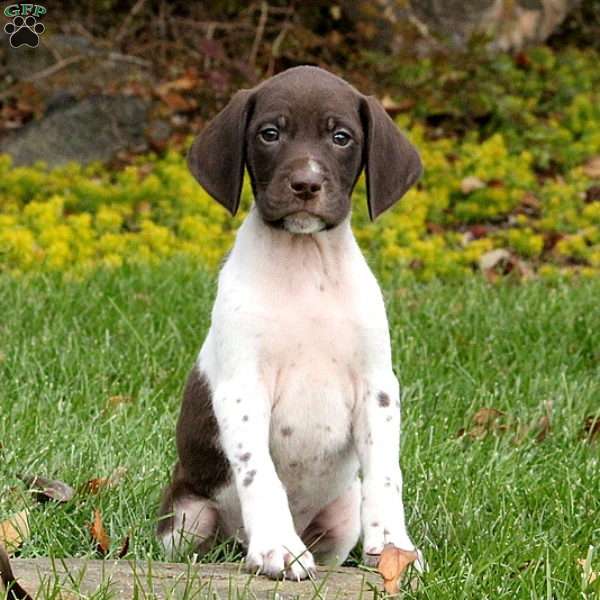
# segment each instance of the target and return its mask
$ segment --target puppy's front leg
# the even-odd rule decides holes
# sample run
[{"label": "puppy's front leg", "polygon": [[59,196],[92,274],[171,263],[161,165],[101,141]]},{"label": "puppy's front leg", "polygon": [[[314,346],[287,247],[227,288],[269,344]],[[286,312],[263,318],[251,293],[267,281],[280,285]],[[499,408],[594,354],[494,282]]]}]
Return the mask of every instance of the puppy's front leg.
[{"label": "puppy's front leg", "polygon": [[314,560],[295,530],[285,490],[277,475],[269,450],[270,405],[266,391],[258,383],[251,383],[252,376],[217,386],[214,398],[214,408],[220,431],[224,451],[232,467],[241,506],[244,525],[248,540],[246,567],[254,572],[258,571],[272,578],[286,577],[299,580],[316,574]]},{"label": "puppy's front leg", "polygon": [[399,464],[400,410],[400,393],[397,379],[393,374],[370,377],[360,404],[357,408],[353,425],[354,437],[363,475],[361,515],[363,534],[363,558],[366,563],[372,565],[376,563],[385,544],[391,544],[404,550],[415,550],[414,546],[407,532],[402,497],[402,476]]}]

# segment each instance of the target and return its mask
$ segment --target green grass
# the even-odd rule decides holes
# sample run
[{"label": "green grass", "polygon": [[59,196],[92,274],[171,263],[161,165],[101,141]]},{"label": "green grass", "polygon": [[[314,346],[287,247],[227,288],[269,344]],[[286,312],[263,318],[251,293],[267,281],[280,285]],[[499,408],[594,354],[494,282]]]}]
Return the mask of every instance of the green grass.
[{"label": "green grass", "polygon": [[[585,415],[600,413],[600,281],[494,286],[472,281],[458,285],[431,284],[387,290],[396,369],[404,387],[402,455],[406,506],[412,534],[425,553],[430,568],[418,592],[406,598],[589,598],[584,591],[577,559],[586,557],[590,545],[594,545],[593,570],[600,571],[600,446],[581,438]],[[41,276],[18,280],[0,278],[0,521],[22,507],[20,472],[57,478],[77,487],[94,477],[106,476],[120,466],[128,469],[123,483],[96,496],[79,494],[66,505],[40,504],[31,513],[31,535],[22,547],[21,556],[97,557],[87,527],[95,507],[101,509],[116,554],[121,539],[131,531],[129,558],[161,560],[161,553],[153,535],[158,498],[175,457],[173,432],[182,385],[208,327],[215,284],[212,278],[184,264],[172,263],[161,266],[99,273],[84,283],[64,283],[59,277]],[[544,414],[546,401],[552,401],[552,431],[541,444],[533,432],[517,445],[512,432],[492,433],[482,440],[456,436],[461,427],[469,428],[471,416],[481,407],[494,407],[507,413],[509,422],[534,423]],[[210,560],[240,559],[240,550],[228,544],[217,549]],[[132,402],[109,408],[107,398],[117,395],[131,396]]]}]

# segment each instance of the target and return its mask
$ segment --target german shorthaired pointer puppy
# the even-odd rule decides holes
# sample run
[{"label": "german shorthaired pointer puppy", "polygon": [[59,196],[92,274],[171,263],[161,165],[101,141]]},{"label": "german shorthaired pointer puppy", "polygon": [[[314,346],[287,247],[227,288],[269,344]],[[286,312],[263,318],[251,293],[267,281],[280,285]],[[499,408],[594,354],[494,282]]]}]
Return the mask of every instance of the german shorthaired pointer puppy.
[{"label": "german shorthaired pointer puppy", "polygon": [[159,537],[170,556],[186,551],[205,552],[217,536],[236,536],[247,548],[246,567],[274,578],[302,579],[315,574],[315,563],[343,563],[362,533],[365,560],[373,565],[386,543],[411,551],[415,548],[406,530],[399,462],[400,393],[393,369],[388,325],[381,291],[355,240],[350,227],[351,192],[363,168],[366,172],[369,212],[372,219],[394,204],[421,175],[420,157],[373,97],[364,96],[342,79],[316,67],[297,67],[281,73],[252,89],[237,92],[226,107],[202,131],[189,152],[189,168],[201,185],[233,215],[238,209],[245,166],[250,174],[255,200],[220,273],[210,329],[186,385],[177,430],[178,461],[160,509]]}]

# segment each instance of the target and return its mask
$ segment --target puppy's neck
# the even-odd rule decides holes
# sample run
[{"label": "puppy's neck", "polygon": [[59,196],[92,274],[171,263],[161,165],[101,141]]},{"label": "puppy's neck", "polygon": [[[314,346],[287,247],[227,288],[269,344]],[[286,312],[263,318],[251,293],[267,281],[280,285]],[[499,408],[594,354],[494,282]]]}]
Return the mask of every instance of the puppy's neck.
[{"label": "puppy's neck", "polygon": [[236,241],[229,260],[240,267],[239,272],[252,273],[254,277],[263,276],[270,278],[280,277],[288,281],[292,279],[303,285],[312,278],[342,276],[346,266],[360,253],[350,226],[350,215],[336,227],[311,234],[301,234],[291,233],[283,229],[275,228],[265,223],[254,204],[237,234]]}]

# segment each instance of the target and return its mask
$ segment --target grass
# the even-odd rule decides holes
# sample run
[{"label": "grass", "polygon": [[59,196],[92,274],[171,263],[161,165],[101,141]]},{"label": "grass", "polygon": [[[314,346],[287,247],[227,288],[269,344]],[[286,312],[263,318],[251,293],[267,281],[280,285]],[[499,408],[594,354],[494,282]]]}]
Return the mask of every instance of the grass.
[{"label": "grass", "polygon": [[[600,414],[600,280],[565,284],[489,285],[477,280],[455,285],[430,284],[387,290],[396,369],[404,387],[402,455],[406,506],[412,534],[423,550],[430,566],[418,593],[407,592],[406,598],[591,598],[595,592],[585,588],[577,558],[585,558],[593,545],[592,568],[600,571],[600,471],[598,461],[599,446],[581,438],[585,415]],[[175,458],[173,432],[182,385],[209,324],[215,279],[185,264],[171,263],[152,268],[126,268],[109,273],[100,272],[84,283],[64,282],[57,276],[39,275],[19,280],[0,278],[0,520],[23,507],[21,472],[61,479],[77,488],[92,478],[110,475],[117,467],[128,468],[123,483],[98,495],[80,493],[67,505],[41,504],[31,511],[31,534],[22,547],[20,557],[98,557],[87,527],[95,507],[101,510],[115,557],[122,537],[132,532],[128,558],[159,560],[163,557],[153,535],[158,498]],[[515,444],[513,431],[493,432],[480,441],[457,435],[481,406],[504,411],[509,425],[534,423],[546,412],[545,402],[552,401],[551,431],[543,442],[536,441],[534,430]],[[241,550],[229,544],[218,547],[208,560],[237,560]],[[108,399],[116,395],[131,400],[112,405]]]}]

